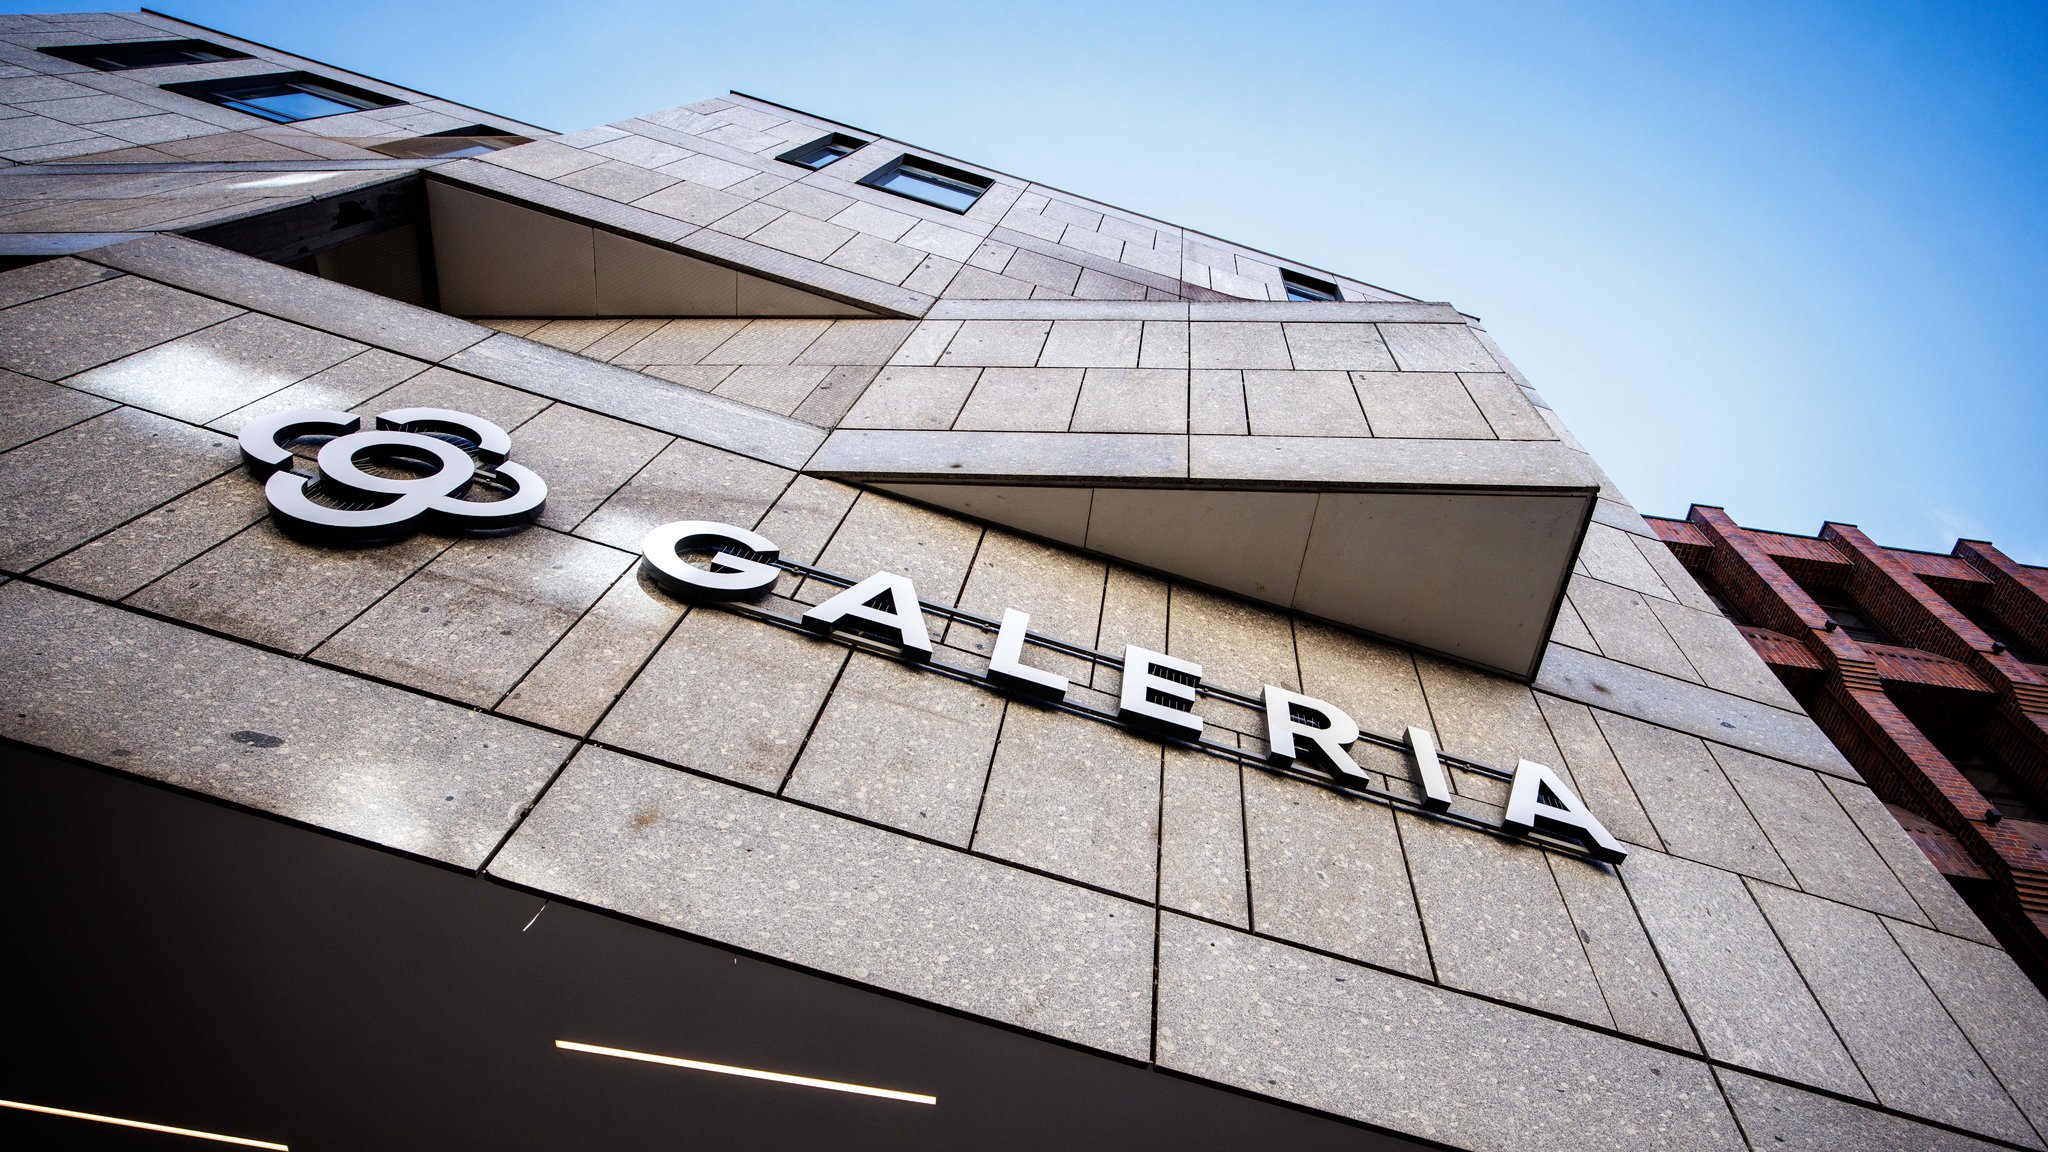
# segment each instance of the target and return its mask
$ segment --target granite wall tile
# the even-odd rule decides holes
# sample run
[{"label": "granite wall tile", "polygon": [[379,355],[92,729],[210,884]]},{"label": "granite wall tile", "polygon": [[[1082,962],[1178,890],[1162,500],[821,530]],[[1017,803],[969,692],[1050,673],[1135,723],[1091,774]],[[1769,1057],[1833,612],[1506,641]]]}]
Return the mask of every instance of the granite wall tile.
[{"label": "granite wall tile", "polygon": [[593,748],[580,754],[491,866],[497,877],[745,949],[1132,1059],[1147,1056],[1153,943],[1152,915],[1140,905]]},{"label": "granite wall tile", "polygon": [[1495,372],[1500,368],[1469,327],[1459,324],[1399,323],[1379,325],[1379,330],[1394,360],[1403,372]]},{"label": "granite wall tile", "polygon": [[1049,333],[1051,322],[1040,320],[965,320],[938,361],[940,365],[1028,367],[1035,365]]},{"label": "granite wall tile", "polygon": [[0,370],[0,453],[114,408],[116,404],[103,398]]},{"label": "granite wall tile", "polygon": [[1556,435],[1514,381],[1505,374],[1488,372],[1466,372],[1459,376],[1465,388],[1485,416],[1494,434],[1501,439],[1523,440],[1532,439],[1557,439]]},{"label": "granite wall tile", "polygon": [[1292,622],[1303,693],[1342,707],[1365,731],[1399,739],[1410,725],[1433,728],[1413,657],[1407,649],[1312,621],[1297,619]]},{"label": "granite wall tile", "polygon": [[1289,618],[1284,613],[1177,583],[1173,588],[1168,623],[1168,654],[1203,665],[1203,682],[1260,698],[1267,683],[1293,690],[1301,690]]},{"label": "granite wall tile", "polygon": [[356,406],[355,412],[366,417],[405,407],[436,407],[464,411],[493,422],[512,433],[516,460],[520,426],[550,405],[546,397],[440,367],[432,367]]},{"label": "granite wall tile", "polygon": [[2048,1064],[2041,1057],[2048,1049],[2048,1003],[2007,955],[2000,950],[1906,924],[1888,921],[1885,925],[1946,1010],[2039,1133],[2048,1135]]},{"label": "granite wall tile", "polygon": [[1208,322],[1192,324],[1190,346],[1191,366],[1196,369],[1291,369],[1293,365],[1280,324],[1274,323],[1228,322]]},{"label": "granite wall tile", "polygon": [[1743,636],[1717,611],[1703,612],[1655,597],[1645,597],[1645,601],[1707,686],[1787,710],[1797,710],[1799,705]]},{"label": "granite wall tile", "polygon": [[1165,750],[1161,820],[1159,901],[1165,907],[1244,928],[1250,927],[1245,849],[1241,771],[1235,762],[1186,747],[1170,746]]},{"label": "granite wall tile", "polygon": [[1445,752],[1510,771],[1524,758],[1568,771],[1530,689],[1500,677],[1418,654],[1416,664],[1441,749]]},{"label": "granite wall tile", "polygon": [[886,366],[853,404],[839,424],[847,428],[942,429],[951,428],[982,370],[977,368],[950,367]]},{"label": "granite wall tile", "polygon": [[973,842],[975,850],[1150,902],[1156,896],[1162,748],[1155,742],[1055,710],[1019,703],[1010,706],[995,754]]},{"label": "granite wall tile", "polygon": [[709,520],[751,528],[777,499],[794,474],[772,465],[687,440],[674,440],[584,520],[577,529],[578,535],[636,553],[646,533],[657,525],[678,520]]},{"label": "granite wall tile", "polygon": [[494,706],[637,558],[632,554],[542,528],[531,528],[505,537],[460,539],[316,649],[315,658],[482,707]]},{"label": "granite wall tile", "polygon": [[1628,713],[1654,723],[1859,782],[1861,778],[1805,714],[1784,710],[1554,644],[1547,648],[1535,684],[1539,690],[1601,708]]},{"label": "granite wall tile", "polygon": [[208,422],[207,426],[233,435],[256,416],[302,408],[325,408],[353,412],[369,401],[430,368],[428,363],[372,348]]},{"label": "granite wall tile", "polygon": [[24,572],[226,472],[238,463],[232,442],[226,437],[135,409],[119,407],[0,454],[0,568]]},{"label": "granite wall tile", "polygon": [[1612,834],[1626,841],[1660,849],[1664,847],[1592,713],[1587,706],[1538,692],[1535,697],[1564,759],[1564,763],[1583,800]]},{"label": "granite wall tile", "polygon": [[1568,593],[1572,607],[1606,657],[1677,678],[1700,683],[1699,675],[1638,592],[1575,574],[1571,579]]},{"label": "granite wall tile", "polygon": [[1003,715],[1003,698],[984,687],[875,655],[854,653],[807,740],[783,793],[788,796],[964,848],[970,842]]},{"label": "granite wall tile", "polygon": [[361,344],[262,315],[245,313],[194,333],[173,339],[70,378],[66,383],[85,391],[195,424],[208,422],[366,350]]},{"label": "granite wall tile", "polygon": [[0,715],[0,735],[394,849],[471,869],[478,868],[571,750],[568,739],[117,609],[18,582],[0,588],[0,691],[11,704]]},{"label": "granite wall tile", "polygon": [[1264,436],[1369,436],[1366,420],[1348,376],[1341,372],[1280,371],[1246,370],[1243,377],[1250,434]]},{"label": "granite wall tile", "polygon": [[269,512],[261,486],[239,470],[225,474],[36,569],[37,577],[106,599],[120,599],[253,524]]},{"label": "granite wall tile", "polygon": [[1422,978],[1431,977],[1430,958],[1391,808],[1347,797],[1326,788],[1254,770],[1243,775],[1253,927],[1257,931]]},{"label": "granite wall tile", "polygon": [[[1093,648],[1121,657],[1127,645],[1135,645],[1155,651],[1166,651],[1169,590],[1166,582],[1126,567],[1111,565],[1107,570],[1100,627]],[[1097,666],[1093,686],[1099,690],[1115,692],[1119,683],[1115,670]]]},{"label": "granite wall tile", "polygon": [[1070,426],[1075,432],[1111,432],[1179,434],[1188,432],[1189,379],[1184,370],[1141,368],[1137,369],[1095,368],[1087,369]]},{"label": "granite wall tile", "polygon": [[1693,1026],[1711,1057],[1743,1067],[1864,1099],[1873,1098],[1858,1070],[1738,875],[1646,849],[1632,853],[1621,875]]},{"label": "granite wall tile", "polygon": [[1063,432],[1069,429],[1084,373],[1078,368],[984,368],[951,426],[961,430],[1023,431]]},{"label": "granite wall tile", "polygon": [[1837,1099],[1725,1069],[1715,1069],[1725,1095],[1755,1149],[1819,1152],[1848,1148],[1916,1149],[1920,1152],[1989,1152],[1998,1146]]},{"label": "granite wall tile", "polygon": [[1913,898],[1928,922],[1943,932],[1991,946],[1996,941],[1975,914],[1867,786],[1824,775],[1820,778]]},{"label": "granite wall tile", "polygon": [[1708,750],[1697,738],[1615,713],[1595,711],[1596,718],[1641,803],[1671,853],[1782,884],[1793,884],[1792,876]]},{"label": "granite wall tile", "polygon": [[1707,745],[1803,891],[1897,918],[1926,923],[1918,907],[1815,773],[1736,749]]},{"label": "granite wall tile", "polygon": [[[439,361],[487,338],[489,330],[474,324],[217,247],[171,235],[154,235],[91,252],[92,261],[174,284],[247,308],[422,360]],[[205,314],[218,313],[220,305],[212,305]],[[151,293],[146,304],[163,300]]]},{"label": "granite wall tile", "polygon": [[0,310],[0,366],[52,382],[229,319],[241,311],[230,305],[133,276],[96,283]]},{"label": "granite wall tile", "polygon": [[1282,325],[1294,368],[1304,370],[1327,369],[1343,371],[1394,371],[1396,366],[1374,326],[1365,324],[1287,323]]},{"label": "granite wall tile", "polygon": [[1189,432],[1198,435],[1245,435],[1249,431],[1242,372],[1235,370],[1199,370],[1190,373]]},{"label": "granite wall tile", "polygon": [[562,531],[571,530],[674,441],[664,433],[618,421],[568,405],[554,404],[519,426],[513,444],[512,460],[539,474],[548,485],[548,502],[538,523]]},{"label": "granite wall tile", "polygon": [[[1584,946],[1542,851],[1426,817],[1397,813],[1396,821],[1439,983],[1604,1027],[1614,1026]],[[1473,892],[1475,877],[1485,877],[1485,895]]]},{"label": "granite wall tile", "polygon": [[[816,563],[823,569],[858,581],[880,569],[911,578],[922,600],[949,605],[957,602],[983,531],[977,524],[868,491],[858,498]],[[935,635],[942,629],[930,626]]]},{"label": "granite wall tile", "polygon": [[1698,1053],[1701,1049],[1615,867],[1555,854],[1547,854],[1550,867],[1617,1029],[1664,1045]]},{"label": "granite wall tile", "polygon": [[[962,609],[999,622],[1007,608],[1015,608],[1030,614],[1029,633],[1045,636],[1086,648],[1093,648],[1101,620],[1106,574],[1103,563],[992,528],[984,533],[959,604]],[[1053,653],[1035,646],[1026,648],[1027,663],[1065,675],[1084,686],[1088,683],[1093,663]],[[994,634],[959,624],[948,626],[945,640],[954,646],[979,652],[992,650]]]},{"label": "granite wall tile", "polygon": [[848,647],[725,611],[705,608],[686,615],[596,729],[594,739],[698,771],[770,791],[780,788],[849,653]]},{"label": "granite wall tile", "polygon": [[1351,376],[1375,436],[1402,438],[1474,439],[1495,438],[1491,427],[1454,374],[1413,372],[1358,372]]},{"label": "granite wall tile", "polygon": [[1515,1152],[1671,1149],[1741,1149],[1744,1143],[1704,1064],[1503,1006],[1169,914],[1160,924],[1159,1063],[1169,1069],[1450,1144]]},{"label": "granite wall tile", "polygon": [[580,736],[589,733],[685,612],[685,605],[652,586],[639,573],[637,564],[621,575],[520,681],[497,707],[498,712]]},{"label": "granite wall tile", "polygon": [[2035,1143],[2033,1131],[1875,915],[1771,885],[1752,883],[1752,893],[1883,1105],[2007,1140]]}]

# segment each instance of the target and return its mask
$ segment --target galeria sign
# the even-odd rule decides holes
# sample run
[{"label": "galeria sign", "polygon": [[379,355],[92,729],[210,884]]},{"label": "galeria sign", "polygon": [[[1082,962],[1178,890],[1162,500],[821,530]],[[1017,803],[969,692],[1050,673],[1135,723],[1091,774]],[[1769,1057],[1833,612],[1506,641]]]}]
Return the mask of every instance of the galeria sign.
[{"label": "galeria sign", "polygon": [[[666,593],[697,601],[744,600],[764,595],[780,577],[778,546],[757,532],[712,521],[677,521],[654,528],[642,542],[642,571]],[[1357,723],[1336,705],[1273,685],[1263,686],[1264,712],[1270,758],[1284,765],[1306,760],[1345,786],[1365,790],[1371,781],[1347,750],[1361,736]],[[1193,711],[1203,670],[1198,664],[1128,644],[1124,656],[1117,716],[1129,727],[1163,739],[1199,740],[1205,721]],[[801,614],[801,624],[820,633],[846,629],[888,640],[908,659],[929,660],[934,650],[910,579],[880,570]],[[1581,842],[1596,859],[1618,864],[1628,854],[1552,768],[1524,759],[1514,771],[1502,829],[1517,834],[1537,829]],[[1023,663],[1029,614],[1006,607],[985,678],[999,688],[1048,701],[1062,700],[1070,686],[1067,677]],[[1412,725],[1405,732],[1422,790],[1421,805],[1431,811],[1446,811],[1451,805],[1450,784],[1430,732]],[[704,566],[684,560],[685,554],[709,554]]]}]

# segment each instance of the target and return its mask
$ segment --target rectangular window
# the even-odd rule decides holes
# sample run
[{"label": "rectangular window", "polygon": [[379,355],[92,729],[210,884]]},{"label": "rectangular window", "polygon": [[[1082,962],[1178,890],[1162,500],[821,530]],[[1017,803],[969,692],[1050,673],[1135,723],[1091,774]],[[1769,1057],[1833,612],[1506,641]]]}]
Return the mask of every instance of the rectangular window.
[{"label": "rectangular window", "polygon": [[474,125],[421,136],[372,145],[370,150],[398,158],[431,158],[448,159],[478,155],[531,142],[531,138],[515,134],[507,130],[484,125]]},{"label": "rectangular window", "polygon": [[958,213],[965,213],[993,183],[987,178],[926,159],[903,156],[862,179],[861,183],[901,196]]},{"label": "rectangular window", "polygon": [[337,81],[300,72],[250,77],[235,77],[165,85],[165,89],[274,122],[289,123],[398,104],[402,101]]},{"label": "rectangular window", "polygon": [[1341,292],[1335,284],[1294,270],[1283,269],[1281,274],[1287,300],[1301,302],[1338,301],[1342,299]]},{"label": "rectangular window", "polygon": [[72,62],[104,71],[113,71],[250,58],[247,53],[195,39],[134,41],[81,45],[45,47],[38,51]]},{"label": "rectangular window", "polygon": [[1894,638],[1876,621],[1867,615],[1843,589],[1809,587],[1802,582],[1801,587],[1816,604],[1822,609],[1841,631],[1860,643],[1896,644]]},{"label": "rectangular window", "polygon": [[2041,822],[2048,814],[2017,774],[1995,754],[1979,733],[1948,726],[1932,725],[1922,730],[1932,743],[2004,818]]},{"label": "rectangular window", "polygon": [[2032,664],[2045,663],[2042,654],[2011,630],[1984,603],[1970,604],[1957,599],[1949,599],[1950,603],[1992,641],[2004,645],[2006,650],[2019,660]]},{"label": "rectangular window", "polygon": [[814,170],[820,169],[866,145],[869,141],[839,133],[834,133],[779,155],[776,159]]}]

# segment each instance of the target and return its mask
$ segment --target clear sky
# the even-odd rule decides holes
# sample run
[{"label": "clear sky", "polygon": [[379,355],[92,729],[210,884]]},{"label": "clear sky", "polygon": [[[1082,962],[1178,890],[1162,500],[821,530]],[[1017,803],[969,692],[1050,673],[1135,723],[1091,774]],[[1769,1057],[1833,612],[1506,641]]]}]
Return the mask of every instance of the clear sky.
[{"label": "clear sky", "polygon": [[[1723,505],[1743,524],[1812,534],[1833,517],[1892,545],[1946,551],[1958,536],[1990,538],[2023,562],[2048,563],[2048,5],[2019,4],[1122,3],[645,2],[315,3],[167,0],[171,14],[563,131],[739,89],[1476,313],[1644,513],[1681,516],[1690,501]],[[89,8],[89,3],[0,7],[9,11]]]}]

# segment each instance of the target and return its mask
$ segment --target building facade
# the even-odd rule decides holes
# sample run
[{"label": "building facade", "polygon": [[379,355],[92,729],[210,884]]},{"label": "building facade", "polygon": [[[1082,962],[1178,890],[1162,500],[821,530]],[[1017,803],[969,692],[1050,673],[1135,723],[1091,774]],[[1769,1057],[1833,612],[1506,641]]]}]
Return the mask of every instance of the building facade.
[{"label": "building facade", "polygon": [[12,957],[23,1041],[0,1065],[0,1118],[57,1143],[110,1116],[310,1148],[794,1143],[873,1148],[1155,1144],[1504,1149],[2040,1148],[2048,1128],[2048,1003],[1473,316],[740,93],[560,135],[152,13],[0,19],[0,256],[0,732],[17,756],[1,813],[31,942]]},{"label": "building facade", "polygon": [[2048,984],[2048,702],[2048,570],[2017,563],[1989,542],[1960,540],[1948,556],[1882,547],[1852,525],[1828,523],[1816,538],[1742,528],[1718,508],[1694,506],[1685,520],[1650,518],[1648,522],[1751,642],[1765,662],[1845,754],[2040,986]]}]

